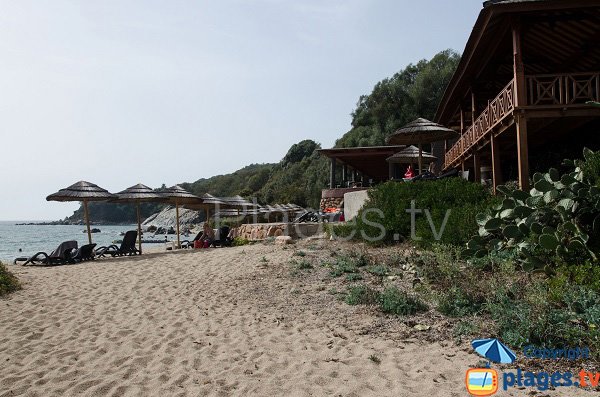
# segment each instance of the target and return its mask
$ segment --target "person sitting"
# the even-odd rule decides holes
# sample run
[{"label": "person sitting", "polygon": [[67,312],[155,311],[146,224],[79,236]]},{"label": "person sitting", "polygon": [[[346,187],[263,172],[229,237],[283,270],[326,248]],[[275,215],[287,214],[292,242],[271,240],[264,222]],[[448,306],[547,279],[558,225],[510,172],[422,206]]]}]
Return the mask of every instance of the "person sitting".
[{"label": "person sitting", "polygon": [[436,163],[434,162],[429,163],[428,172],[432,174],[432,175],[436,175],[437,174],[436,169]]},{"label": "person sitting", "polygon": [[214,231],[210,226],[208,222],[205,222],[203,226],[203,232],[199,239],[197,241],[200,248],[207,248],[212,244],[215,239],[215,236]]},{"label": "person sitting", "polygon": [[409,165],[405,174],[404,173],[404,178],[406,179],[410,179],[414,177],[414,172],[411,165]]}]

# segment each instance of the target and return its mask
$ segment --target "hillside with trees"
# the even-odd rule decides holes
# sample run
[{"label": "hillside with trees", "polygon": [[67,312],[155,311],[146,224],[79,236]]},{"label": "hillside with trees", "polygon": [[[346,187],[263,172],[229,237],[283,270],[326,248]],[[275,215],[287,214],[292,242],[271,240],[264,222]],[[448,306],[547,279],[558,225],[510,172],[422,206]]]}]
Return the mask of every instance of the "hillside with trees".
[{"label": "hillside with trees", "polygon": [[[450,49],[437,54],[430,60],[422,60],[415,64],[410,64],[392,76],[377,83],[370,94],[360,96],[356,107],[352,112],[351,129],[336,141],[335,147],[351,147],[384,145],[386,137],[397,129],[418,117],[433,119],[436,109],[446,87],[460,60],[460,55]],[[217,196],[227,196],[240,195],[247,198],[256,197],[260,204],[293,203],[306,207],[318,208],[322,188],[327,186],[329,174],[327,159],[315,151],[322,146],[313,140],[308,139],[292,145],[279,163],[273,164],[253,164],[229,174],[215,176],[181,184],[186,189],[197,195],[208,193]],[[98,223],[126,223],[135,221],[135,208],[131,205],[119,205],[103,203],[92,203],[89,208]],[[142,216],[146,218],[161,207],[155,204],[145,204],[142,208]],[[67,221],[78,221],[82,219],[82,212],[80,208]]]}]

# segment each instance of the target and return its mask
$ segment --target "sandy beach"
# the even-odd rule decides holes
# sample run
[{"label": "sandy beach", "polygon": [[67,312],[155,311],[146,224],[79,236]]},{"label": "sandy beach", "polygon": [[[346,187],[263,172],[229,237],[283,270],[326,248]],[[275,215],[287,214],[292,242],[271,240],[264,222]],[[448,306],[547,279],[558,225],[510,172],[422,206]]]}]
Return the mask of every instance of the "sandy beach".
[{"label": "sandy beach", "polygon": [[[318,284],[290,274],[289,261],[299,246],[256,245],[243,247],[150,254],[139,257],[103,260],[75,265],[43,268],[10,267],[24,283],[24,289],[0,300],[0,360],[2,367],[0,378],[0,396],[284,396],[465,396],[464,371],[480,362],[478,356],[447,341],[429,342],[406,335],[406,324],[365,307],[350,306],[332,296],[327,278]],[[563,391],[538,392],[536,396],[577,395],[590,396],[589,392],[569,388]],[[517,396],[534,395],[528,390],[511,389],[510,393],[501,391],[496,395]],[[379,364],[370,360],[371,355],[380,358]]]}]

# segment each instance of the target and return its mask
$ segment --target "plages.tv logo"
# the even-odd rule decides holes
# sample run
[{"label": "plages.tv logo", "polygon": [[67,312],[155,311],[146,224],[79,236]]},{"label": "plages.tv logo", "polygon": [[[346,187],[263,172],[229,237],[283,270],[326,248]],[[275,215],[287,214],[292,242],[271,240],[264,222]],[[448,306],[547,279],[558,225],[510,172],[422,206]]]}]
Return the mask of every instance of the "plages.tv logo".
[{"label": "plages.tv logo", "polygon": [[473,369],[468,369],[466,376],[466,387],[470,395],[475,396],[489,396],[495,394],[498,389],[498,374],[496,370],[489,368],[477,368]]},{"label": "plages.tv logo", "polygon": [[498,373],[495,369],[491,369],[489,361],[497,363],[513,363],[516,359],[516,355],[506,346],[496,339],[479,339],[472,342],[472,346],[477,353],[489,360],[486,368],[479,368],[469,369],[466,374],[465,382],[467,390],[470,395],[480,397],[493,395],[498,391],[499,385]]}]

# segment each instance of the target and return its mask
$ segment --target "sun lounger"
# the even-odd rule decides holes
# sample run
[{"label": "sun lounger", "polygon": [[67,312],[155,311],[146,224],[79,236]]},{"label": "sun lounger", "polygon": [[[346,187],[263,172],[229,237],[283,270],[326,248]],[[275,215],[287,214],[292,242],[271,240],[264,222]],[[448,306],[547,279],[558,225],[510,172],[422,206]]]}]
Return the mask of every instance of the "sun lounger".
[{"label": "sun lounger", "polygon": [[69,263],[72,263],[72,256],[78,247],[77,241],[66,241],[62,243],[53,251],[49,254],[43,252],[39,252],[30,257],[24,257],[16,258],[13,263],[17,264],[23,261],[23,265],[33,264],[34,265],[57,265]]},{"label": "sun lounger", "polygon": [[127,231],[124,237],[120,247],[113,245],[100,247],[94,251],[97,257],[105,257],[106,255],[115,256],[134,255],[141,254],[139,250],[136,247],[137,231],[133,230],[131,231]]},{"label": "sun lounger", "polygon": [[84,245],[75,251],[75,252],[72,256],[71,260],[75,262],[81,262],[90,260],[94,260],[95,252],[94,254],[94,249],[96,246],[95,242],[92,244],[88,244]]}]

